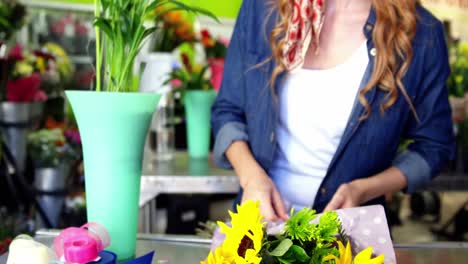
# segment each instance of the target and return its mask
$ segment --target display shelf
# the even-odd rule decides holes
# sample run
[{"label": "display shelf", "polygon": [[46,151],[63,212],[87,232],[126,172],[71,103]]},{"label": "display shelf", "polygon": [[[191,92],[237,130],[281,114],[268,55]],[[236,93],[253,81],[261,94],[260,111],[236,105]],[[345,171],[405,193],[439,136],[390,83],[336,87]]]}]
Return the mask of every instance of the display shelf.
[{"label": "display shelf", "polygon": [[83,56],[77,55],[72,55],[70,56],[69,57],[70,61],[75,64],[93,64],[94,62],[92,57],[91,56],[81,55]]},{"label": "display shelf", "polygon": [[91,4],[73,2],[69,2],[63,1],[64,2],[49,1],[27,0],[21,0],[19,1],[29,7],[37,8],[41,8],[60,11],[65,11],[86,12],[90,12],[90,13],[94,12],[94,6]]}]

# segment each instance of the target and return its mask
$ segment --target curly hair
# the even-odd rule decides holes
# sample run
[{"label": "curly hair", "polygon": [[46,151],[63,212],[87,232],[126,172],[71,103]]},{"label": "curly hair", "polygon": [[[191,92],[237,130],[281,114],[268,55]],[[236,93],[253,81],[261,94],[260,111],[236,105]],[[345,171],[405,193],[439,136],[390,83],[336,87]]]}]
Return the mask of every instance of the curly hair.
[{"label": "curly hair", "polygon": [[[372,37],[375,47],[379,51],[375,57],[375,61],[373,71],[370,79],[364,88],[360,91],[359,98],[360,103],[365,107],[366,111],[361,120],[367,119],[371,113],[371,107],[365,96],[371,90],[376,86],[387,92],[384,102],[380,105],[380,112],[383,113],[395,103],[401,92],[411,109],[417,120],[418,116],[403,84],[402,80],[408,69],[413,56],[413,50],[411,42],[416,33],[416,26],[417,22],[416,7],[419,1],[415,0],[373,0],[372,4],[376,14],[376,23],[373,32]],[[270,33],[269,39],[272,50],[272,54],[271,59],[275,61],[276,65],[270,78],[270,83],[273,91],[278,76],[287,70],[282,61],[283,50],[286,40],[286,32],[288,28],[292,14],[292,0],[274,0],[270,3],[276,11],[278,15],[276,24]]]}]

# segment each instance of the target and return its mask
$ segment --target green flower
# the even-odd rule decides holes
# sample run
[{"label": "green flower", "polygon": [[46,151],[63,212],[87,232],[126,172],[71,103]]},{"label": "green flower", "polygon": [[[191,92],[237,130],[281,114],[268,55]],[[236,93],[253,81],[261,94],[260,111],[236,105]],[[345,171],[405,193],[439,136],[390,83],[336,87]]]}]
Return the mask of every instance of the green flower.
[{"label": "green flower", "polygon": [[290,212],[291,217],[286,223],[285,231],[291,239],[300,241],[302,243],[310,241],[313,234],[315,230],[315,225],[311,224],[311,221],[316,218],[316,211],[309,208],[305,208],[298,212],[299,213],[294,214],[294,208]]}]

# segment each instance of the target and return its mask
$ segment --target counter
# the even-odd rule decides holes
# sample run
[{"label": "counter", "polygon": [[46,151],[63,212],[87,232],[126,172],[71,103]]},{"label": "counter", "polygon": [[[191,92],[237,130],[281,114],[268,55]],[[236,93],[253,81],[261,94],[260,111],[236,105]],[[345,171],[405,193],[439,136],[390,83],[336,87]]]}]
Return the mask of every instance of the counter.
[{"label": "counter", "polygon": [[[137,244],[136,255],[141,256],[154,250],[156,253],[153,263],[189,264],[194,263],[198,263],[205,258],[209,251],[210,239],[204,239],[193,236],[155,235],[151,235],[139,234]],[[468,263],[468,243],[434,243],[432,244],[408,245],[397,245],[395,246],[398,263],[405,264],[453,264]],[[54,238],[59,232],[55,230],[39,230],[36,235],[37,240],[47,245],[51,245]],[[0,264],[6,263],[7,255],[0,256]]]}]

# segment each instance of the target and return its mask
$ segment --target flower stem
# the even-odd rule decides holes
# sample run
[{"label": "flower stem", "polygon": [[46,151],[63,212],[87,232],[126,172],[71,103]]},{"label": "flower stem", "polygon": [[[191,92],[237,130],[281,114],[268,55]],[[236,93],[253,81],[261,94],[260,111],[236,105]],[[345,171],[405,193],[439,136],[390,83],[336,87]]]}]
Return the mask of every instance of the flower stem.
[{"label": "flower stem", "polygon": [[[99,27],[95,26],[96,44],[96,91],[101,91],[101,73],[102,63],[101,48],[100,31]],[[95,18],[99,17],[100,15],[100,0],[95,0]]]}]

